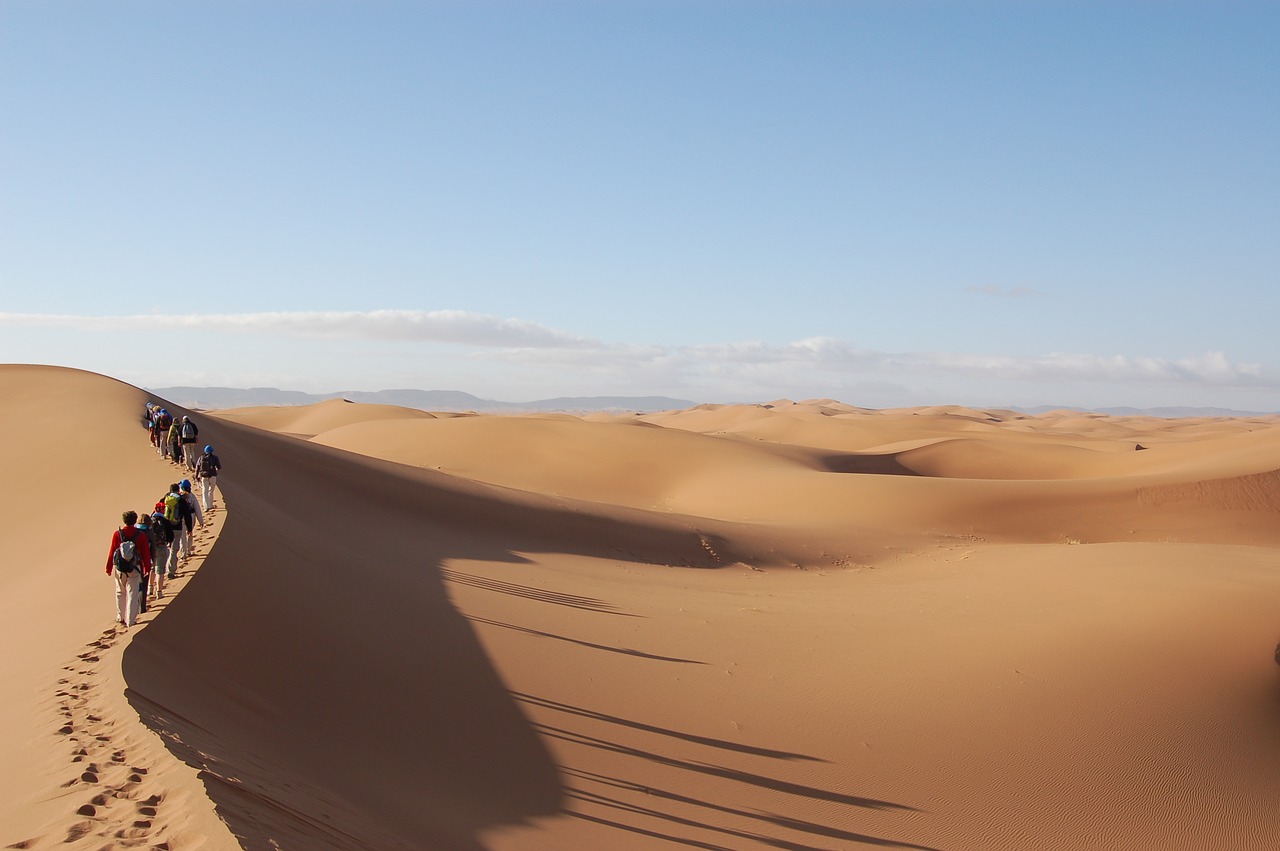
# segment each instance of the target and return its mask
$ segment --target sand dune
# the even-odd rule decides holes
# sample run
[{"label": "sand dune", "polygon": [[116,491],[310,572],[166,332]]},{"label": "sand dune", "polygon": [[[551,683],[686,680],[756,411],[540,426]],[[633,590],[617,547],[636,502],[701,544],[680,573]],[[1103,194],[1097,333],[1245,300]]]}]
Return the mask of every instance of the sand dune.
[{"label": "sand dune", "polygon": [[356,404],[343,399],[334,399],[312,405],[292,407],[282,406],[266,406],[219,412],[219,418],[232,421],[245,421],[254,423],[258,428],[304,437],[311,437],[323,431],[331,430],[347,423],[363,422],[379,420],[394,420],[432,418],[431,413],[389,405]]},{"label": "sand dune", "polygon": [[[169,847],[440,849],[614,848],[1263,849],[1280,844],[1272,754],[1280,741],[1280,674],[1270,656],[1280,631],[1280,422],[1273,419],[1176,421],[939,407],[877,412],[822,399],[757,406],[709,406],[637,417],[455,416],[347,403],[198,415],[224,461],[225,527],[190,585],[123,648],[121,700],[110,721],[147,753],[166,793],[191,806],[161,808]],[[148,481],[154,458],[134,422],[145,396],[110,379],[60,369],[0,369],[6,466],[24,486],[4,492],[11,540],[31,493],[47,505],[65,479],[107,453],[112,474],[78,485],[78,503],[111,503]],[[29,806],[0,810],[6,840],[52,848],[66,803],[46,765],[62,744],[43,719],[60,663],[110,624],[98,563],[114,507],[101,528],[67,529],[50,569],[70,596],[51,620],[25,605],[46,579],[1,584],[12,637],[39,635],[47,646],[7,680],[3,704],[36,733],[33,747],[3,742]],[[76,444],[74,424],[58,411],[71,403],[95,424],[95,445]]]},{"label": "sand dune", "polygon": [[[798,529],[848,560],[865,561],[875,549],[916,541],[921,534],[964,533],[1002,542],[1122,541],[1275,542],[1275,517],[1257,510],[1251,477],[1280,469],[1280,429],[1244,420],[1232,431],[1205,432],[1201,423],[1188,422],[1183,429],[1151,419],[1151,435],[1137,431],[1138,423],[1112,424],[1105,418],[1071,416],[1076,425],[1068,432],[1059,416],[1047,415],[1048,432],[1029,431],[1031,418],[1004,419],[953,406],[888,414],[851,411],[833,417],[798,403],[784,406],[703,406],[689,411],[589,422],[573,417],[390,418],[372,408],[362,423],[349,405],[326,423],[314,411],[312,442],[507,488],[714,520]],[[1188,497],[1206,480],[1216,495],[1209,502]],[[240,421],[270,428],[273,422],[235,413]],[[1201,508],[1234,513],[1203,522]],[[1239,499],[1219,491],[1241,490]]]}]

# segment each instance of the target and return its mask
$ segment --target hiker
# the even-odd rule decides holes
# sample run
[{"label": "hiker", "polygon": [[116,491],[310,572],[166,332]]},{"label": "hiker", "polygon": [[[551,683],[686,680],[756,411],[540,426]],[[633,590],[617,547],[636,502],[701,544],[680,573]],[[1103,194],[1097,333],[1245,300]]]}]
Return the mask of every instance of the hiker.
[{"label": "hiker", "polygon": [[[167,560],[169,555],[169,549],[173,536],[172,528],[164,517],[162,504],[157,504],[157,509],[148,518],[147,528],[153,555],[152,559],[153,565],[147,586],[144,590],[144,604],[146,598],[162,599]],[[141,529],[142,518],[138,523]]]},{"label": "hiker", "polygon": [[194,471],[196,462],[196,447],[199,431],[198,427],[189,417],[184,415],[179,426],[179,437],[181,444],[184,462],[188,469]]},{"label": "hiker", "polygon": [[140,607],[140,592],[142,581],[151,568],[150,545],[145,534],[134,525],[138,519],[137,513],[129,509],[122,514],[123,526],[117,529],[112,538],[110,550],[106,562],[106,573],[110,576],[114,575],[116,590],[116,620],[126,628],[136,625]]},{"label": "hiker", "polygon": [[156,449],[158,443],[157,426],[157,420],[159,416],[159,406],[148,403],[147,419],[146,424],[148,431],[150,444]]},{"label": "hiker", "polygon": [[184,518],[183,535],[184,533],[183,543],[184,547],[183,562],[187,562],[192,553],[193,543],[193,527],[197,522],[202,528],[205,524],[202,510],[199,502],[192,491],[191,480],[183,479],[180,484],[180,495],[190,508]]},{"label": "hiker", "polygon": [[172,418],[166,409],[157,408],[154,417],[153,431],[154,443],[158,454],[166,456],[168,432],[172,424]]},{"label": "hiker", "polygon": [[189,503],[183,498],[179,483],[172,483],[168,492],[162,499],[164,515],[173,528],[174,534],[167,573],[167,579],[175,579],[179,557],[186,545],[186,528],[192,513]]},{"label": "hiker", "polygon": [[[161,528],[167,530],[168,534],[167,541],[166,560],[160,563],[160,570],[170,579],[175,578],[178,564],[180,544],[179,532],[181,511],[179,507],[180,495],[172,491],[156,503],[152,517],[158,517],[164,521]],[[169,500],[170,496],[174,497],[172,509],[177,520],[169,520],[170,509]]]},{"label": "hiker", "polygon": [[[155,561],[155,548],[150,526],[150,516],[144,512],[137,515],[134,527],[145,535],[145,548],[148,552],[153,568]],[[147,610],[147,591],[153,570],[149,570],[141,577],[139,599],[139,612],[144,614]],[[142,548],[142,543],[138,543],[139,548]]]},{"label": "hiker", "polygon": [[218,472],[221,467],[220,460],[215,453],[213,445],[206,445],[196,465],[196,473],[197,479],[202,485],[203,506],[205,511],[210,511],[215,507],[213,500]]},{"label": "hiker", "polygon": [[166,450],[168,458],[175,463],[181,463],[182,458],[181,454],[180,431],[181,424],[180,420],[171,417],[171,423],[168,429],[166,439]]}]

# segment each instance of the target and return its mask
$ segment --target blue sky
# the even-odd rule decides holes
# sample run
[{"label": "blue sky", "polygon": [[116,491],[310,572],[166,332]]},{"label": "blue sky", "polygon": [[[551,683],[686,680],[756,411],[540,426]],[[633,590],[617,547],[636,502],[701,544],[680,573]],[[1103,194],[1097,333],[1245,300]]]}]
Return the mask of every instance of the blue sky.
[{"label": "blue sky", "polygon": [[1280,4],[1233,2],[662,2],[75,2],[4,0],[0,15],[0,361],[56,363],[92,369],[144,386],[211,384],[328,391],[398,387],[456,389],[513,402],[562,395],[670,395],[704,402],[833,397],[858,405],[1199,405],[1280,411]]}]

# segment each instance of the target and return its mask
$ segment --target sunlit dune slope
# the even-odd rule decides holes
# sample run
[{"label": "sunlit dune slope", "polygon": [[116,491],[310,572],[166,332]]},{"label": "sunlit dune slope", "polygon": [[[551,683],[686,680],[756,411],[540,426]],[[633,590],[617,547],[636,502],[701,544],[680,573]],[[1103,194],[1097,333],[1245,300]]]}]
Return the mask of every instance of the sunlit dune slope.
[{"label": "sunlit dune slope", "polygon": [[[230,838],[207,803],[194,773],[177,764],[124,703],[118,651],[125,637],[114,632],[114,581],[103,572],[111,538],[126,510],[147,511],[173,480],[174,470],[151,449],[141,419],[147,396],[139,389],[100,375],[58,367],[4,364],[0,370],[0,536],[6,543],[0,571],[0,643],[5,649],[0,678],[0,846],[95,851],[103,846],[113,821],[124,830],[140,819],[133,800],[89,821],[79,811],[108,792],[108,785],[125,779],[125,765],[95,764],[72,739],[109,743],[129,766],[149,766],[145,784],[134,784],[139,800],[164,789],[168,837],[180,832],[193,848],[205,843],[226,848]],[[133,829],[134,839],[144,842],[149,830]]]},{"label": "sunlit dune slope", "polygon": [[[526,491],[719,520],[800,529],[840,529],[844,534],[896,538],[924,535],[968,534],[1009,541],[1118,540],[1230,540],[1260,542],[1277,539],[1267,474],[1280,468],[1280,425],[1264,421],[1170,423],[1166,420],[1048,415],[1036,418],[954,407],[878,412],[779,402],[776,406],[707,406],[634,418],[599,418],[589,422],[573,416],[429,418],[389,418],[372,409],[360,422],[360,406],[345,406],[340,417],[312,416],[313,442],[387,460]],[[1203,509],[1232,515],[1203,517]]]},{"label": "sunlit dune slope", "polygon": [[263,406],[215,412],[218,418],[235,422],[245,422],[262,429],[305,437],[309,437],[348,423],[375,420],[427,419],[434,417],[430,413],[397,406],[353,403],[343,399],[332,399],[312,405],[302,406]]}]

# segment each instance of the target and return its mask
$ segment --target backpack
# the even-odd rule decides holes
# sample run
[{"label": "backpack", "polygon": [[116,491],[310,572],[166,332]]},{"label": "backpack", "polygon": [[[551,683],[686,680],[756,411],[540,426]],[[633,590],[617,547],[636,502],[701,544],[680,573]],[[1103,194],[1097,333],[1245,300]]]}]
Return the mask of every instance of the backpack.
[{"label": "backpack", "polygon": [[179,506],[179,514],[182,524],[189,527],[194,516],[194,510],[190,501],[194,499],[194,496],[188,492],[184,492],[180,495]]},{"label": "backpack", "polygon": [[193,439],[197,436],[198,431],[194,423],[186,422],[181,425],[180,431],[182,439]]},{"label": "backpack", "polygon": [[[121,541],[113,554],[113,569],[124,575],[130,575],[138,566],[138,558],[137,547],[133,538],[126,538],[122,528],[120,534]],[[133,537],[136,538],[137,532],[136,530]]]},{"label": "backpack", "polygon": [[181,521],[183,516],[183,509],[184,501],[180,495],[171,492],[163,498],[164,506],[163,516],[168,523],[176,528]]},{"label": "backpack", "polygon": [[216,462],[216,457],[210,453],[202,454],[197,463],[197,471],[204,477],[212,477],[216,476],[219,466]]},{"label": "backpack", "polygon": [[163,543],[163,534],[149,515],[139,516],[138,524],[147,523],[145,527],[138,525],[138,528],[144,531],[153,561],[158,550],[159,545]]},{"label": "backpack", "polygon": [[161,413],[156,420],[156,424],[159,428],[167,431],[172,424],[172,417],[167,413]]},{"label": "backpack", "polygon": [[157,544],[167,544],[173,542],[173,527],[165,516],[164,511],[157,511],[151,515],[152,525],[152,529],[156,532]]}]

